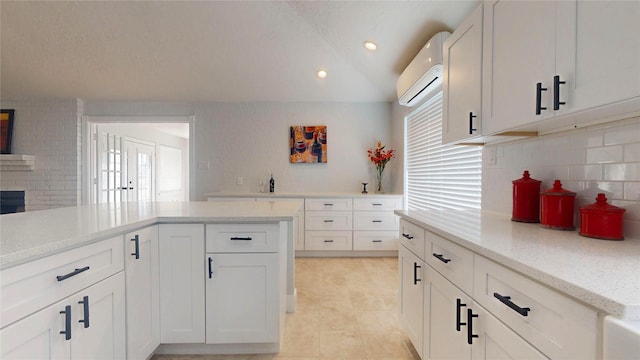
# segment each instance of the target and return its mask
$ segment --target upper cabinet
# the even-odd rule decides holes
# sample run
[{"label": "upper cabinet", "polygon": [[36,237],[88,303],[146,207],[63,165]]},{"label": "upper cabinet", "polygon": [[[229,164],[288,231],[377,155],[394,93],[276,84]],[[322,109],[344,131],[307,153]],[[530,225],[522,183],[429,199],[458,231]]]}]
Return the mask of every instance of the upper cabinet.
[{"label": "upper cabinet", "polygon": [[444,144],[451,143],[470,142],[472,138],[480,136],[482,132],[482,93],[482,14],[483,8],[480,6],[472,12],[444,43],[443,62],[444,66],[443,79],[443,121],[442,140]]},{"label": "upper cabinet", "polygon": [[640,2],[542,1],[485,1],[484,6],[483,75],[483,135],[493,135],[513,130],[532,130],[544,132],[628,117],[640,113],[640,39],[637,35],[640,31]]}]

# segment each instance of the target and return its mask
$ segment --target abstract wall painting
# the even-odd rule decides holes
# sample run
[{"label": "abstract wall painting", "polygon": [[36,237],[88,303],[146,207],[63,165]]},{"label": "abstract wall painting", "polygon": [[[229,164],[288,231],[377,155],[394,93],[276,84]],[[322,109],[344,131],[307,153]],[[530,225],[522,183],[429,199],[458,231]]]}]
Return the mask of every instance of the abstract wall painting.
[{"label": "abstract wall painting", "polygon": [[290,151],[290,163],[327,163],[327,126],[291,126],[289,143]]}]

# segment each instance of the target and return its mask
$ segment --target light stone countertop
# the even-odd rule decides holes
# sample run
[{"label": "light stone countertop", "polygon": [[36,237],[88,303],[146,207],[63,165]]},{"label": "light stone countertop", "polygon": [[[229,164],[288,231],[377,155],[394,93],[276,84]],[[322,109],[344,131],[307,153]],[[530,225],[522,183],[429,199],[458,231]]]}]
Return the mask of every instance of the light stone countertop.
[{"label": "light stone countertop", "polygon": [[593,306],[605,313],[613,315],[624,320],[640,320],[640,239],[627,238],[622,241],[608,241],[579,236],[577,231],[562,231],[543,228],[536,224],[513,222],[508,215],[477,211],[464,211],[396,210],[396,214],[409,221],[507,267],[530,277],[550,287]]},{"label": "light stone countertop", "polygon": [[303,203],[298,200],[287,201],[243,202],[174,202],[106,204],[61,208],[4,215],[0,216],[0,268],[5,268],[53,254],[69,249],[158,223],[189,223],[287,221],[292,220]]},{"label": "light stone countertop", "polygon": [[251,198],[267,198],[271,197],[276,198],[363,198],[372,197],[370,198],[379,197],[401,197],[403,194],[398,194],[384,193],[380,194],[372,191],[367,194],[344,192],[305,192],[292,193],[284,192],[276,192],[272,193],[266,192],[220,192],[204,193],[205,197],[218,198],[244,198],[242,197]]}]

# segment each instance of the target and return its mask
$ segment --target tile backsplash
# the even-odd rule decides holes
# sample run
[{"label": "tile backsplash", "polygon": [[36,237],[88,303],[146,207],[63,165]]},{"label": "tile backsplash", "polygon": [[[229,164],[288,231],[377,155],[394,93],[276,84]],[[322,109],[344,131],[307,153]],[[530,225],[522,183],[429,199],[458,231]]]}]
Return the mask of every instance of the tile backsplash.
[{"label": "tile backsplash", "polygon": [[530,170],[531,177],[542,181],[541,191],[549,189],[555,179],[561,180],[564,189],[576,192],[576,208],[575,225],[579,229],[579,214],[578,209],[582,206],[593,203],[598,193],[606,193],[609,203],[626,209],[624,229],[625,237],[640,238],[640,116],[629,119],[588,127],[499,144],[486,146],[483,150],[483,193],[482,206],[484,210],[510,214],[512,210],[512,181],[521,177],[524,170]]}]

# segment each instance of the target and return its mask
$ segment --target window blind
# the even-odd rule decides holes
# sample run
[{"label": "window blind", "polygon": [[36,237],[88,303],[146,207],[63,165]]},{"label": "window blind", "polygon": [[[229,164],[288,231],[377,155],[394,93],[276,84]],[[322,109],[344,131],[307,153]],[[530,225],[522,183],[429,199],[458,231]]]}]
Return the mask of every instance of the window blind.
[{"label": "window blind", "polygon": [[405,179],[405,193],[407,209],[479,209],[481,205],[482,148],[478,146],[441,145],[442,127],[442,92],[440,92],[406,117],[405,152],[407,175]]}]

